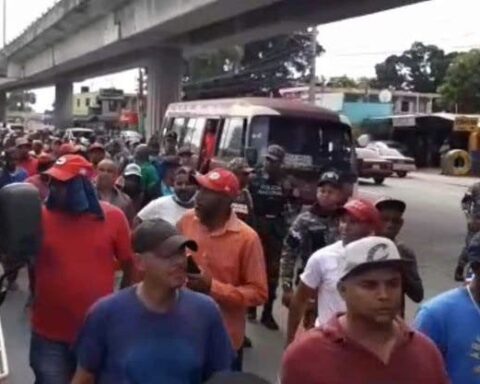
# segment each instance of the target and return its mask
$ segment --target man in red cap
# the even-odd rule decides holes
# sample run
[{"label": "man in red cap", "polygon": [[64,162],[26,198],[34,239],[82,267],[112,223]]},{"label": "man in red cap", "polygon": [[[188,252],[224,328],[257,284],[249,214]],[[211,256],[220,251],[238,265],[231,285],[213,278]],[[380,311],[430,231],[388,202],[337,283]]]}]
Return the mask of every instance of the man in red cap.
[{"label": "man in red cap", "polygon": [[178,223],[178,227],[183,234],[198,243],[198,250],[191,255],[199,268],[200,273],[189,274],[187,286],[192,289],[210,295],[219,305],[233,345],[238,354],[233,370],[242,370],[242,346],[245,334],[246,311],[248,307],[262,305],[267,300],[268,292],[262,245],[258,236],[254,230],[237,218],[231,207],[233,201],[240,191],[239,182],[233,173],[224,169],[215,169],[204,175],[197,175],[196,179],[200,187],[195,204],[195,209],[186,213]]},{"label": "man in red cap", "polygon": [[315,325],[320,326],[329,320],[335,313],[345,311],[345,304],[337,289],[337,285],[339,278],[339,269],[341,265],[345,246],[352,242],[373,234],[379,229],[381,224],[379,212],[374,205],[367,201],[358,199],[354,199],[346,203],[340,211],[342,215],[340,222],[339,229],[341,239],[333,244],[316,251],[308,260],[304,271],[300,277],[300,282],[296,290],[289,308],[287,335],[287,344],[292,343],[308,304],[317,298],[317,317]]},{"label": "man in red cap", "polygon": [[106,154],[105,147],[100,143],[96,142],[91,145],[88,149],[88,157],[90,161],[93,165],[95,169],[96,169],[99,163],[105,158]]},{"label": "man in red cap", "polygon": [[67,155],[59,158],[53,166],[44,174],[50,176],[49,193],[42,213],[43,243],[34,267],[34,285],[32,315],[32,336],[30,354],[30,364],[34,372],[37,383],[69,383],[75,370],[76,362],[72,347],[88,309],[95,301],[113,291],[116,259],[124,271],[124,285],[129,283],[132,261],[129,227],[125,216],[119,209],[97,199],[94,188],[89,179],[93,169],[92,164],[79,155]]},{"label": "man in red cap", "polygon": [[74,145],[70,143],[63,143],[59,148],[59,156],[63,156],[69,154],[74,154],[76,153],[76,149]]},{"label": "man in red cap", "polygon": [[49,190],[48,184],[49,178],[47,175],[43,174],[46,171],[54,164],[55,160],[51,154],[42,153],[37,159],[38,161],[37,174],[28,178],[26,181],[27,182],[33,185],[38,189],[40,196],[41,200],[43,201],[47,198]]},{"label": "man in red cap", "polygon": [[27,138],[17,138],[16,143],[17,152],[19,163],[18,161],[18,166],[24,169],[28,174],[28,176],[34,176],[37,172],[38,161],[30,153],[31,145]]}]

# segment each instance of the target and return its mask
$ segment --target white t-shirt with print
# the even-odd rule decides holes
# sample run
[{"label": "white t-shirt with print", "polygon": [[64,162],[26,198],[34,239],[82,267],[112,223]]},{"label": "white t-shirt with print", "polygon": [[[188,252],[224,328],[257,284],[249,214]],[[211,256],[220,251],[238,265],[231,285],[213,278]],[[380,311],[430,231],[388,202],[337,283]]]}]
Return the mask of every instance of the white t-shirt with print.
[{"label": "white t-shirt with print", "polygon": [[340,276],[340,268],[344,258],[344,246],[341,240],[333,244],[316,251],[309,259],[303,273],[300,278],[303,283],[312,289],[318,290],[318,315],[315,326],[323,325],[328,321],[337,313],[346,311],[346,306],[338,291],[337,286]]},{"label": "white t-shirt with print", "polygon": [[172,224],[172,225],[176,225],[178,221],[185,213],[188,209],[177,204],[174,200],[172,196],[163,196],[152,201],[141,210],[137,215],[142,221],[162,219]]}]

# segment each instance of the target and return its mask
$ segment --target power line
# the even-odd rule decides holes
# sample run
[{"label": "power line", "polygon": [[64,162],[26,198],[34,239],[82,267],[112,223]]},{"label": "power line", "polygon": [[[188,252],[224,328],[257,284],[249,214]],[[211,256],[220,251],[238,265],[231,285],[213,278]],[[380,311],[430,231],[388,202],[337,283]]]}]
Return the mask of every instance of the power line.
[{"label": "power line", "polygon": [[[404,50],[388,51],[365,52],[348,52],[342,53],[326,52],[329,56],[340,57],[363,56],[375,56],[386,55],[399,54],[404,53],[405,49]],[[480,48],[480,42],[479,44],[463,45],[451,46],[451,48],[456,49],[471,49]]]}]

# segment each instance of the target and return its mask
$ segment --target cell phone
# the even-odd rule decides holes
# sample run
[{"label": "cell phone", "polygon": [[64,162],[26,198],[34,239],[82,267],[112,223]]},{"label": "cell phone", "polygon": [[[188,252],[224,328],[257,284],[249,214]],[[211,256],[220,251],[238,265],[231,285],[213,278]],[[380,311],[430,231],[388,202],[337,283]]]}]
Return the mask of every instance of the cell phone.
[{"label": "cell phone", "polygon": [[201,272],[201,271],[198,266],[194,260],[192,256],[188,256],[187,259],[187,273],[192,274],[200,274]]}]

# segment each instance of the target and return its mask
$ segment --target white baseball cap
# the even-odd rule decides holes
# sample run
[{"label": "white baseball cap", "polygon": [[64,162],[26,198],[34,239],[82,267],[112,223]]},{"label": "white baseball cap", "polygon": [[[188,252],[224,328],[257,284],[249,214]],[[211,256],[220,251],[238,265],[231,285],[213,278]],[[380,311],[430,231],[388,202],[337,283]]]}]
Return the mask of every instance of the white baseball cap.
[{"label": "white baseball cap", "polygon": [[409,264],[408,260],[402,259],[400,255],[397,247],[394,242],[389,239],[382,237],[370,236],[350,243],[346,246],[344,252],[344,259],[340,266],[340,277],[339,282],[348,277],[351,273],[360,269],[368,268],[374,266],[392,266],[400,268],[402,271]]},{"label": "white baseball cap", "polygon": [[134,163],[133,163],[126,165],[124,172],[123,171],[123,176],[129,176],[133,175],[137,176],[141,178],[142,177],[141,168],[140,166]]}]

